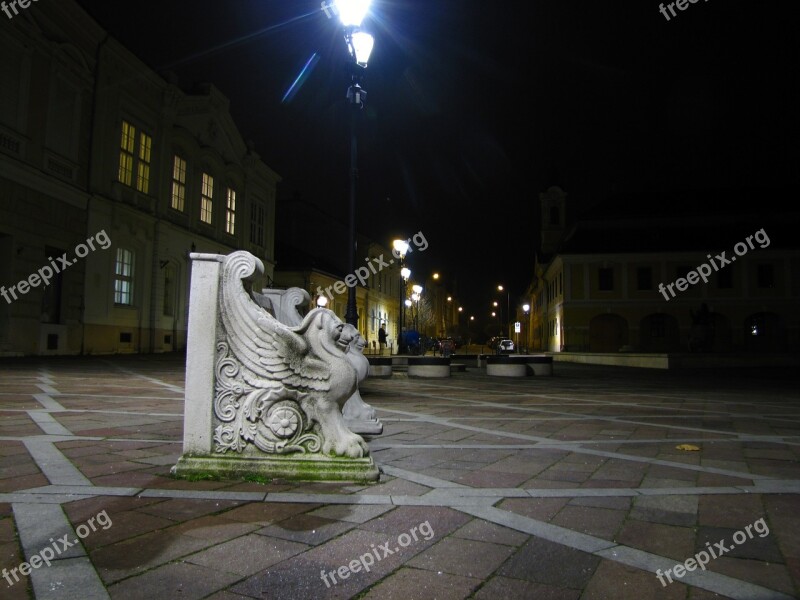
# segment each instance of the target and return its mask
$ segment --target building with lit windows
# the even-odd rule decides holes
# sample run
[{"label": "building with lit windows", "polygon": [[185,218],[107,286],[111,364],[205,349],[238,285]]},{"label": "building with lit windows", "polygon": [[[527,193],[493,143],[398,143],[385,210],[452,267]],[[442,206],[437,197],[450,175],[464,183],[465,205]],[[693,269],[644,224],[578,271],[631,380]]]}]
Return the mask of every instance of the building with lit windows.
[{"label": "building with lit windows", "polygon": [[567,194],[554,186],[540,195],[542,227],[541,243],[531,283],[524,299],[531,307],[529,316],[518,312],[518,319],[526,323],[528,346],[533,351],[607,353],[630,352],[655,353],[686,352],[782,352],[800,349],[800,247],[796,235],[800,222],[799,212],[763,211],[759,198],[770,198],[781,192],[759,190],[737,193],[712,193],[641,197],[620,197],[589,212],[568,226],[566,219]]},{"label": "building with lit windows", "polygon": [[[50,258],[66,255],[71,263],[43,286],[34,287],[10,302],[0,301],[0,354],[94,354],[173,351],[185,348],[190,270],[189,252],[227,253],[244,248],[260,258],[266,267],[265,283],[274,270],[274,228],[276,187],[281,178],[246,144],[231,117],[228,100],[210,84],[186,92],[158,75],[109,35],[73,1],[48,4],[48,11],[28,11],[12,21],[0,21],[0,252],[0,285],[13,286],[52,262]],[[77,248],[101,231],[111,242],[77,259]]]}]

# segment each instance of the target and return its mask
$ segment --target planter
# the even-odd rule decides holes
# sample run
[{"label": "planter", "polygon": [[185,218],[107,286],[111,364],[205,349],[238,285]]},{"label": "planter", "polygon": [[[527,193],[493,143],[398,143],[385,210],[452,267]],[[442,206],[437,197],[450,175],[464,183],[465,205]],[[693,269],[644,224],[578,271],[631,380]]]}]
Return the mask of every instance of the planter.
[{"label": "planter", "polygon": [[450,358],[436,357],[408,357],[408,377],[413,378],[443,378],[450,377],[451,371],[451,362]]},{"label": "planter", "polygon": [[528,370],[528,364],[524,357],[507,355],[498,355],[496,356],[487,356],[486,361],[487,375],[503,377],[523,377],[527,376]]}]

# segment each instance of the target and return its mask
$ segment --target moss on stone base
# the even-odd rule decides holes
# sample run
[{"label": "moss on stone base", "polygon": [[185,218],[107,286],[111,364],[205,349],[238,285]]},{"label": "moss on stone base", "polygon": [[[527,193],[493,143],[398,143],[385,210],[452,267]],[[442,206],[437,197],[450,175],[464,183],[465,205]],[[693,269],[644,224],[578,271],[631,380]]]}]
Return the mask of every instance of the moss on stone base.
[{"label": "moss on stone base", "polygon": [[183,455],[172,470],[175,476],[182,479],[215,478],[255,480],[268,480],[279,478],[294,481],[321,481],[369,483],[379,481],[379,471],[371,457],[357,459],[328,457],[317,455],[246,458],[238,456],[199,456]]}]

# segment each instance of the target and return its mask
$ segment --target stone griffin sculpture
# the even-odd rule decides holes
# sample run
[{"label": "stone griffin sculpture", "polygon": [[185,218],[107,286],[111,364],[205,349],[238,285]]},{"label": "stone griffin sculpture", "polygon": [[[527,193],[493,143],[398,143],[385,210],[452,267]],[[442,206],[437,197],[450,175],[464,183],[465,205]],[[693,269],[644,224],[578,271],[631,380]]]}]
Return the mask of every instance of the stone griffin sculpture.
[{"label": "stone griffin sculpture", "polygon": [[224,258],[219,289],[219,317],[213,413],[215,453],[222,454],[232,452],[247,456],[262,452],[275,455],[317,453],[330,456],[356,458],[369,456],[365,441],[346,427],[341,411],[344,404],[357,390],[358,375],[347,355],[358,333],[354,327],[345,324],[330,310],[319,308],[312,310],[295,326],[283,324],[255,301],[244,289],[243,281],[264,270],[261,261],[248,252],[236,252]]},{"label": "stone griffin sculpture", "polygon": [[[349,429],[363,435],[380,435],[383,431],[383,425],[377,418],[375,409],[364,401],[358,387],[344,405],[343,412],[345,423]],[[351,344],[351,349],[346,356],[356,370],[359,384],[368,377],[370,364],[369,360],[362,354],[368,342],[357,332]]]}]

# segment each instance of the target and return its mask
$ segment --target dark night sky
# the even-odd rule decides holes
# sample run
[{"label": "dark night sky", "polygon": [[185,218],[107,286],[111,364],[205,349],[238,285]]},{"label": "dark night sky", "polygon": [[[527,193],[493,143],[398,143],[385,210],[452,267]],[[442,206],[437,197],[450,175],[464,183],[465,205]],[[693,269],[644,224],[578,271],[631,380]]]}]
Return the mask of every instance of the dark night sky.
[{"label": "dark night sky", "polygon": [[[431,247],[415,257],[417,272],[433,269],[457,276],[469,312],[486,305],[497,282],[511,283],[512,294],[521,293],[528,282],[537,240],[537,193],[556,182],[569,193],[568,213],[572,217],[618,193],[724,188],[797,186],[797,167],[791,152],[797,141],[794,22],[782,4],[701,0],[667,22],[654,0],[621,3],[559,0],[521,2],[464,0],[373,0],[373,15],[365,24],[377,38],[364,86],[369,95],[360,133],[359,225],[363,233],[383,242],[402,232],[424,231]],[[263,160],[284,177],[278,198],[298,195],[333,214],[346,215],[349,142],[344,97],[348,82],[344,69],[346,55],[339,28],[320,11],[318,0],[147,1],[78,0],[103,26],[156,70],[176,73],[183,88],[195,81],[210,81],[231,99],[231,111],[245,138],[254,140]],[[289,101],[281,99],[315,52],[319,59]]]}]

